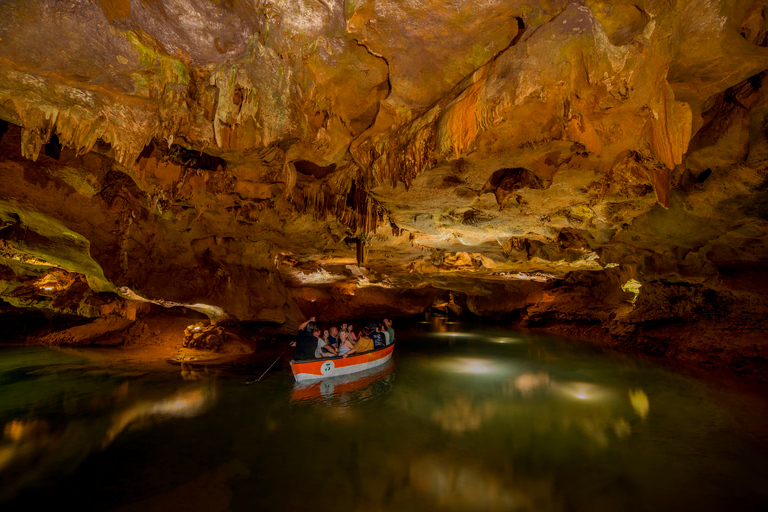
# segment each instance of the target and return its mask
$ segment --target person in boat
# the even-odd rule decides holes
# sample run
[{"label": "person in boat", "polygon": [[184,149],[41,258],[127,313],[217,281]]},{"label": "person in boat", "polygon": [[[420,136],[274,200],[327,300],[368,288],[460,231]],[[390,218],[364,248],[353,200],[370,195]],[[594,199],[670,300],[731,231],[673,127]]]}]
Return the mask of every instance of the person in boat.
[{"label": "person in boat", "polygon": [[370,336],[373,340],[374,344],[374,348],[379,349],[377,348],[382,348],[386,346],[386,340],[383,332],[382,331],[381,324],[375,323],[373,326],[373,331]]},{"label": "person in boat", "polygon": [[338,355],[344,357],[350,350],[354,349],[355,346],[349,338],[349,336],[346,330],[340,330],[338,334],[339,334],[339,342]]},{"label": "person in boat", "polygon": [[395,339],[395,335],[394,330],[392,327],[392,320],[387,318],[386,318],[382,320],[389,336],[388,344],[394,343]]},{"label": "person in boat", "polygon": [[353,325],[349,324],[347,331],[349,333],[349,337],[350,339],[353,343],[357,342],[358,338],[359,337],[355,335]]},{"label": "person in boat", "polygon": [[338,355],[338,352],[336,348],[328,343],[324,336],[320,336],[319,329],[316,332],[318,337],[317,342],[317,347],[314,354],[315,358],[319,359],[327,357],[332,357]]},{"label": "person in boat", "polygon": [[329,329],[329,335],[326,339],[327,343],[332,346],[338,350],[339,346],[339,340],[338,338],[340,330],[334,326]]},{"label": "person in boat", "polygon": [[314,359],[317,346],[318,340],[315,334],[319,334],[319,330],[315,321],[315,317],[312,317],[300,325],[297,333],[296,340],[290,344],[295,347],[294,360]]},{"label": "person in boat", "polygon": [[374,349],[374,343],[372,338],[368,335],[367,328],[365,328],[360,332],[360,337],[356,343],[353,343],[353,347],[347,352],[342,356],[345,358],[353,354],[357,353],[361,353],[370,351]]}]

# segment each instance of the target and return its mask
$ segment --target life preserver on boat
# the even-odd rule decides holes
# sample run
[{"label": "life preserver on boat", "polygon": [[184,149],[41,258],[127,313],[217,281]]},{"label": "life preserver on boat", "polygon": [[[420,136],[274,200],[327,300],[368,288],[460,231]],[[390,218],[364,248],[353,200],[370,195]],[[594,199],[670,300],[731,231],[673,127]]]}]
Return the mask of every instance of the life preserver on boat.
[{"label": "life preserver on boat", "polygon": [[335,367],[334,361],[330,360],[323,363],[320,370],[322,375],[326,375],[334,369]]}]

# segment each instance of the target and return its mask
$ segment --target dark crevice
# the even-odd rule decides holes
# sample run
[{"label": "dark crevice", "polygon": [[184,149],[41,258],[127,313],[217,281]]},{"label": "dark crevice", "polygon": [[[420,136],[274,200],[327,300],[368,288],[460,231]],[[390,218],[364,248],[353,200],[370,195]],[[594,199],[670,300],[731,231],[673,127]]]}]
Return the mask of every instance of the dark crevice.
[{"label": "dark crevice", "polygon": [[306,175],[310,175],[317,179],[322,179],[332,172],[336,169],[336,163],[322,167],[310,161],[304,160],[294,161],[293,164],[297,172]]},{"label": "dark crevice", "polygon": [[44,149],[44,153],[45,155],[59,161],[61,155],[62,147],[60,143],[57,134],[53,133],[50,138],[48,143],[45,144]]},{"label": "dark crevice", "polygon": [[760,92],[766,73],[760,72],[714,96],[709,107],[702,115],[704,123],[697,133],[693,136],[689,145],[689,152],[704,147],[713,146],[719,142],[727,132],[734,120],[750,110],[749,106],[754,103],[756,97]]},{"label": "dark crevice", "polygon": [[461,222],[463,225],[476,227],[481,225],[485,220],[483,213],[479,210],[472,208],[463,213]]},{"label": "dark crevice", "polygon": [[523,168],[506,168],[495,171],[489,180],[490,187],[501,188],[505,190],[512,191],[526,187],[534,189],[542,189],[543,187],[539,178],[530,170]]},{"label": "dark crevice", "polygon": [[346,198],[346,205],[348,208],[355,209],[355,199],[357,183],[356,181],[353,181]]},{"label": "dark crevice", "polygon": [[516,17],[518,25],[518,31],[516,35],[509,44],[503,51],[498,53],[500,54],[512,47],[516,46],[525,33],[527,28],[524,21],[521,17]]},{"label": "dark crevice", "polygon": [[175,145],[168,152],[168,157],[170,161],[180,166],[210,171],[223,171],[227,169],[227,164],[225,160],[220,157],[210,155],[201,151],[194,151]]},{"label": "dark crevice", "polygon": [[765,76],[765,72],[761,72],[748,78],[747,81],[753,89],[753,91],[757,91],[761,88],[763,80]]},{"label": "dark crevice", "polygon": [[708,168],[702,172],[698,175],[696,179],[697,183],[702,183],[708,179],[711,176],[712,172],[712,168]]},{"label": "dark crevice", "polygon": [[138,205],[140,210],[141,202],[145,195],[129,175],[117,170],[110,170],[107,174],[104,180],[104,186],[98,195],[107,205],[113,206],[118,198],[122,198],[129,205],[133,204]]},{"label": "dark crevice", "polygon": [[145,159],[151,157],[154,152],[155,148],[155,146],[154,145],[150,143],[144,147],[139,156],[139,159]]},{"label": "dark crevice", "polygon": [[507,196],[523,188],[536,189],[545,189],[544,185],[538,176],[530,170],[523,168],[506,168],[495,171],[480,193],[493,193],[496,197],[498,205],[502,205]]},{"label": "dark crevice", "polygon": [[95,144],[92,151],[103,155],[107,155],[112,149],[112,145],[108,142],[101,139],[98,139]]},{"label": "dark crevice", "polygon": [[2,120],[0,120],[0,139],[2,139],[2,138],[9,128],[9,122]]},{"label": "dark crevice", "polygon": [[139,158],[147,158],[154,156],[159,159],[169,161],[182,167],[214,172],[219,171],[226,171],[228,167],[226,162],[223,158],[211,155],[201,151],[191,150],[178,145],[173,145],[169,149],[165,141],[156,140],[143,148]]}]

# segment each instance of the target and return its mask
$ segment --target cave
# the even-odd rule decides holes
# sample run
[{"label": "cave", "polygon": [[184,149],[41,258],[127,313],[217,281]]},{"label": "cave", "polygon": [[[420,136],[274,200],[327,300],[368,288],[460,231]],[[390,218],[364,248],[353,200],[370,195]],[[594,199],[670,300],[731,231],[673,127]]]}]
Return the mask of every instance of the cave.
[{"label": "cave", "polygon": [[[0,507],[49,507],[88,492],[93,510],[167,509],[218,510],[327,508],[337,510],[760,510],[768,500],[768,221],[768,7],[766,0],[410,2],[406,0],[11,0],[0,3],[0,486]],[[305,329],[335,332],[345,322],[369,331],[377,349],[335,354],[303,383],[299,355]],[[360,373],[335,374],[359,359]],[[385,362],[372,356],[389,346]]]}]

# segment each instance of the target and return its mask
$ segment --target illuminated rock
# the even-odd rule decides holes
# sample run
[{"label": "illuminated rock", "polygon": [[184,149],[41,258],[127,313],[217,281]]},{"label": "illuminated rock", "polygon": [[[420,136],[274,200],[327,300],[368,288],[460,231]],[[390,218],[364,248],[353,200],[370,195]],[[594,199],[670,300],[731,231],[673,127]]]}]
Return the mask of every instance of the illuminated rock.
[{"label": "illuminated rock", "polygon": [[[0,5],[0,239],[3,244],[0,296],[16,314],[28,307],[87,318],[115,316],[135,322],[145,312],[135,305],[192,308],[213,320],[255,322],[273,332],[292,332],[316,304],[325,306],[328,321],[370,315],[412,315],[446,303],[464,311],[680,357],[719,352],[733,365],[740,353],[752,372],[764,362],[764,341],[747,350],[763,322],[753,321],[731,343],[734,353],[718,351],[715,335],[691,333],[693,322],[735,327],[741,309],[765,318],[768,235],[765,164],[768,159],[768,106],[763,82],[768,65],[766,17],[761,2],[639,2],[503,1],[412,4],[403,0],[226,2],[188,0],[71,2],[34,1]],[[37,297],[23,291],[45,275],[40,266],[71,274],[74,285]],[[635,302],[620,287],[631,280],[641,285]],[[662,332],[676,340],[668,346],[660,342]]]}]

